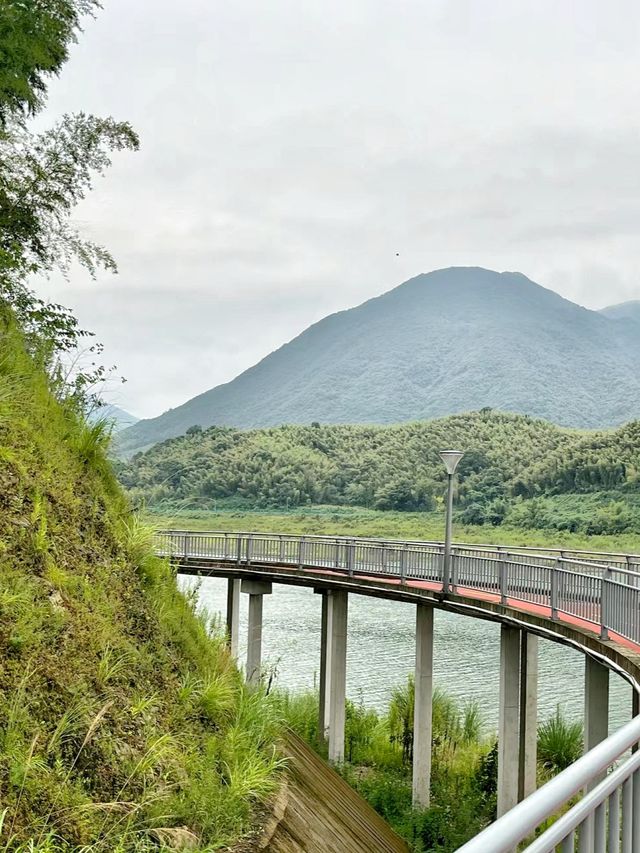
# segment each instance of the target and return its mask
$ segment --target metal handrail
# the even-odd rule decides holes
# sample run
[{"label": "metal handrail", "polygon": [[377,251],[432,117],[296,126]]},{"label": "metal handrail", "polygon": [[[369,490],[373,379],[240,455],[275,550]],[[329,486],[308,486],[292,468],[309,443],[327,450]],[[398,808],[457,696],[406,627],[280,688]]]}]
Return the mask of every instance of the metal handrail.
[{"label": "metal handrail", "polygon": [[242,563],[261,562],[301,568],[306,565],[316,568],[324,566],[339,572],[399,577],[402,584],[412,580],[423,580],[442,585],[442,591],[476,590],[498,596],[501,603],[520,602],[549,607],[551,621],[573,619],[592,626],[602,639],[608,639],[610,631],[640,645],[640,573],[629,568],[605,562],[570,560],[532,553],[514,553],[500,549],[489,551],[464,545],[453,548],[450,577],[444,578],[443,544],[439,543],[393,540],[360,539],[351,537],[305,536],[284,534],[173,530],[156,532],[160,549],[184,559],[213,558]]},{"label": "metal handrail", "polygon": [[[640,554],[625,552],[606,552],[567,548],[554,548],[538,546],[519,546],[476,543],[454,542],[452,546],[458,549],[466,549],[502,553],[545,555],[553,556],[558,555],[563,559],[574,561],[572,557],[562,557],[562,555],[573,555],[577,557],[583,556],[589,558],[589,563],[592,558],[602,557],[610,563],[616,557],[632,563],[637,563],[640,567]],[[434,540],[397,539],[378,537],[357,537],[359,542],[384,543],[391,545],[413,545],[443,548],[443,542]],[[172,528],[164,532],[170,533],[196,535],[222,535],[226,534],[259,537],[270,537],[274,534],[257,531],[223,531],[215,530],[197,531]],[[349,541],[355,538],[343,535],[312,534],[314,539]],[[300,534],[277,534],[285,539],[300,539]]]},{"label": "metal handrail", "polygon": [[[528,837],[544,822],[556,814],[583,788],[605,773],[625,752],[640,741],[640,716],[637,716],[505,814],[459,849],[457,853],[508,853]],[[586,824],[598,808],[635,775],[640,765],[640,753],[634,753],[629,759],[616,769],[526,848],[522,853],[549,853],[566,840],[571,844],[565,849],[573,851],[574,832],[578,827],[583,832],[597,832],[596,841],[602,840],[600,829]],[[599,853],[607,848],[597,845],[589,847]],[[623,850],[635,851],[640,848],[623,846]],[[615,825],[610,810],[609,823]],[[624,819],[623,814],[623,840],[625,840]]]}]

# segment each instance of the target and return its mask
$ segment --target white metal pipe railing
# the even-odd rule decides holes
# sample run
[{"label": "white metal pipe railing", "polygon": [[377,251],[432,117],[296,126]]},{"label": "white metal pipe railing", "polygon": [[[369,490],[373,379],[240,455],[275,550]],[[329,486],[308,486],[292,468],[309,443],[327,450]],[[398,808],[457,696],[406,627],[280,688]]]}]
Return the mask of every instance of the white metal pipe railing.
[{"label": "white metal pipe railing", "polygon": [[[572,845],[566,848],[572,851],[576,828],[583,832],[592,832],[594,827],[585,825],[601,804],[609,801],[608,820],[614,836],[616,827],[624,842],[625,804],[624,792],[622,799],[622,823],[620,823],[619,803],[610,804],[611,798],[629,782],[634,785],[634,776],[640,767],[640,753],[636,752],[616,769],[614,763],[640,740],[640,716],[635,718],[587,753],[460,848],[458,853],[507,853],[533,834],[538,827],[561,810],[582,789],[612,768],[611,773],[596,787],[574,805],[541,835],[524,849],[523,853],[550,853],[568,839]],[[640,829],[640,813],[633,813],[635,794],[626,804],[626,820],[633,829],[634,822]],[[599,846],[602,838],[592,838],[588,849],[600,853],[610,848]],[[640,847],[626,847],[622,844],[623,853],[639,851]]]},{"label": "white metal pipe railing", "polygon": [[[562,559],[572,560],[574,558],[584,557],[590,561],[601,556],[607,564],[617,563],[631,565],[637,565],[640,570],[640,554],[621,552],[606,552],[557,547],[499,545],[483,543],[470,543],[454,542],[453,547],[460,549],[524,555],[528,554],[558,556]],[[406,544],[410,545],[443,547],[443,542],[434,540],[418,540],[406,539],[400,540],[381,537],[359,537],[360,541],[366,541],[374,543]],[[165,531],[180,534],[188,533],[195,536],[200,535],[223,535],[226,531],[196,531],[177,529],[172,529]],[[317,539],[348,541],[354,537],[347,536],[335,536],[323,534],[317,534],[312,538]],[[271,536],[272,534],[253,531],[233,531],[233,535]],[[280,534],[285,538],[296,540],[300,537],[296,534]],[[573,555],[566,558],[562,555]]]}]

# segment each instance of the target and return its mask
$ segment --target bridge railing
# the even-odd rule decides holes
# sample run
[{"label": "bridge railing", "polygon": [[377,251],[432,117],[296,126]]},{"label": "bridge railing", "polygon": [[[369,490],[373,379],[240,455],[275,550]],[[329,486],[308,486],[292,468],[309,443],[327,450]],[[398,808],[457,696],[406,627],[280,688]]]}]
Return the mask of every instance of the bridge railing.
[{"label": "bridge railing", "polygon": [[[607,561],[597,561],[595,551],[585,560],[562,558],[557,553],[519,552],[483,546],[457,545],[452,550],[451,573],[446,585],[455,593],[465,594],[482,593],[493,597],[501,603],[522,602],[542,608],[542,612],[553,620],[561,620],[564,616],[579,620],[606,639],[610,632],[640,644],[640,573]],[[158,531],[155,542],[158,553],[193,562],[199,560],[218,560],[239,564],[261,563],[297,568],[321,568],[332,572],[396,578],[401,582],[422,581],[444,588],[442,543],[319,536],[300,536],[281,534],[181,531]]]},{"label": "bridge railing", "polygon": [[[637,853],[640,849],[640,751],[624,757],[629,749],[636,748],[640,739],[640,717],[636,717],[627,724],[595,747],[460,848],[458,853],[507,853],[517,848],[523,853],[554,853],[558,848],[564,853],[574,853],[578,841],[578,850],[596,853]],[[540,831],[540,827],[564,811],[559,818],[523,848],[518,846]],[[591,788],[581,799],[573,801],[584,787]]]},{"label": "bridge railing", "polygon": [[[541,560],[547,559],[551,563],[558,561],[576,562],[581,565],[593,562],[640,572],[640,554],[617,552],[603,552],[565,548],[553,548],[534,546],[510,546],[486,544],[454,543],[454,548],[461,552],[466,551],[477,553],[488,557],[497,554],[505,554],[515,561],[526,561],[529,555]],[[358,542],[369,542],[376,545],[387,543],[390,547],[417,546],[421,548],[427,546],[442,550],[442,542],[426,540],[398,540],[373,537],[358,537]],[[258,537],[271,535],[248,531],[228,533],[215,531],[189,531],[174,529],[169,532],[176,534],[211,536],[240,535],[244,537]],[[313,535],[314,541],[322,540],[347,542],[352,541],[353,537],[339,536]],[[300,537],[294,534],[283,534],[282,538],[298,541]]]}]

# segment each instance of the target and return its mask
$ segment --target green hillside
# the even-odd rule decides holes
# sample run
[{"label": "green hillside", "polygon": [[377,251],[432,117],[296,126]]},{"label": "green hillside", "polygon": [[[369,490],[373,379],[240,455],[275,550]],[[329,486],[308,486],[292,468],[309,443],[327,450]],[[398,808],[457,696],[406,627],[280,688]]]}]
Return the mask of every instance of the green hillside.
[{"label": "green hillside", "polygon": [[106,438],[103,424],[85,425],[69,406],[53,398],[46,376],[29,357],[9,312],[0,312],[0,850],[38,853],[167,850],[211,851],[234,843],[253,827],[255,806],[278,782],[275,748],[279,727],[273,710],[261,694],[248,695],[218,629],[211,634],[207,618],[194,615],[194,602],[180,594],[169,566],[151,555],[147,534],[132,517],[105,455]]},{"label": "green hillside", "polygon": [[[460,466],[456,513],[461,524],[510,524],[525,528],[545,528],[603,534],[640,530],[640,422],[633,422],[613,431],[597,432],[570,430],[527,417],[486,410],[432,421],[389,426],[294,426],[244,431],[227,428],[191,429],[187,436],[169,440],[119,466],[119,477],[135,501],[159,510],[213,509],[217,506],[244,508],[294,508],[322,504],[411,512],[441,510],[445,475],[437,450],[455,446],[467,452]],[[594,492],[587,502],[583,492]]]},{"label": "green hillside", "polygon": [[450,268],[417,276],[394,289],[355,308],[326,317],[227,384],[215,388],[154,419],[143,420],[123,432],[117,444],[125,456],[164,439],[184,433],[191,425],[251,428],[288,424],[395,423],[437,417],[488,407],[527,414],[570,427],[593,428],[614,426],[640,416],[640,336],[636,325],[625,317],[584,309],[517,273],[501,273],[479,268]]},{"label": "green hillside", "polygon": [[394,509],[417,509],[430,506],[442,489],[445,474],[437,450],[452,446],[469,450],[460,467],[460,477],[466,489],[492,478],[509,484],[524,476],[532,461],[580,440],[580,433],[522,416],[485,411],[426,422],[384,427],[368,426],[294,426],[245,431],[214,427],[204,431],[192,430],[188,436],[166,441],[120,467],[120,479],[133,495],[154,503],[164,499],[205,498],[244,498],[258,506],[294,506],[312,503],[346,504]]},{"label": "green hillside", "polygon": [[554,450],[547,456],[533,462],[522,486],[522,493],[531,496],[544,492],[552,494],[583,493],[640,485],[640,421],[634,421],[613,431],[583,435],[579,440]]}]

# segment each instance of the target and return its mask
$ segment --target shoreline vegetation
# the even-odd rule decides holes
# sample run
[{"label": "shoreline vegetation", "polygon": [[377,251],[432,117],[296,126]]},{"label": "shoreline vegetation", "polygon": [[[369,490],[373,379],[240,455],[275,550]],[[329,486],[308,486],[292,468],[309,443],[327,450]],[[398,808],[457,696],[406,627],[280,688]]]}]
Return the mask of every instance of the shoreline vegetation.
[{"label": "shoreline vegetation", "polygon": [[[234,505],[229,506],[220,501],[215,508],[192,508],[176,502],[169,505],[147,506],[140,510],[141,516],[154,528],[257,532],[308,535],[346,536],[441,541],[444,533],[444,514],[440,512],[400,512],[337,506],[308,506],[293,510],[279,509],[255,509]],[[464,525],[457,522],[454,526],[454,541],[470,544],[502,545],[518,547],[542,547],[640,554],[640,533],[626,533],[590,535],[576,532],[539,530],[506,526]]]},{"label": "shoreline vegetation", "polygon": [[498,529],[539,532],[548,539],[571,533],[583,536],[635,534],[640,538],[640,421],[631,422],[614,430],[595,432],[571,430],[525,416],[485,410],[428,421],[385,426],[333,425],[286,426],[268,429],[190,428],[186,435],[163,442],[127,461],[115,461],[118,475],[134,506],[164,507],[168,511],[225,509],[297,512],[320,505],[337,514],[339,508],[429,515],[443,513],[446,487],[445,471],[437,450],[450,446],[465,451],[456,475],[455,520],[459,526],[484,528],[486,538]]},{"label": "shoreline vegetation", "polygon": [[[410,676],[405,685],[393,691],[386,711],[379,713],[357,702],[347,701],[345,736],[345,761],[338,769],[345,780],[408,842],[413,853],[452,853],[495,818],[497,775],[497,738],[494,732],[485,733],[480,706],[476,702],[458,703],[443,690],[434,691],[431,803],[429,809],[414,809],[412,805],[413,680]],[[582,723],[569,721],[557,710],[550,718],[540,722],[538,729],[538,785],[542,784],[576,760],[582,754]],[[287,724],[320,755],[326,759],[327,747],[318,730],[318,695],[315,691],[289,692],[275,688],[272,696]]]}]

